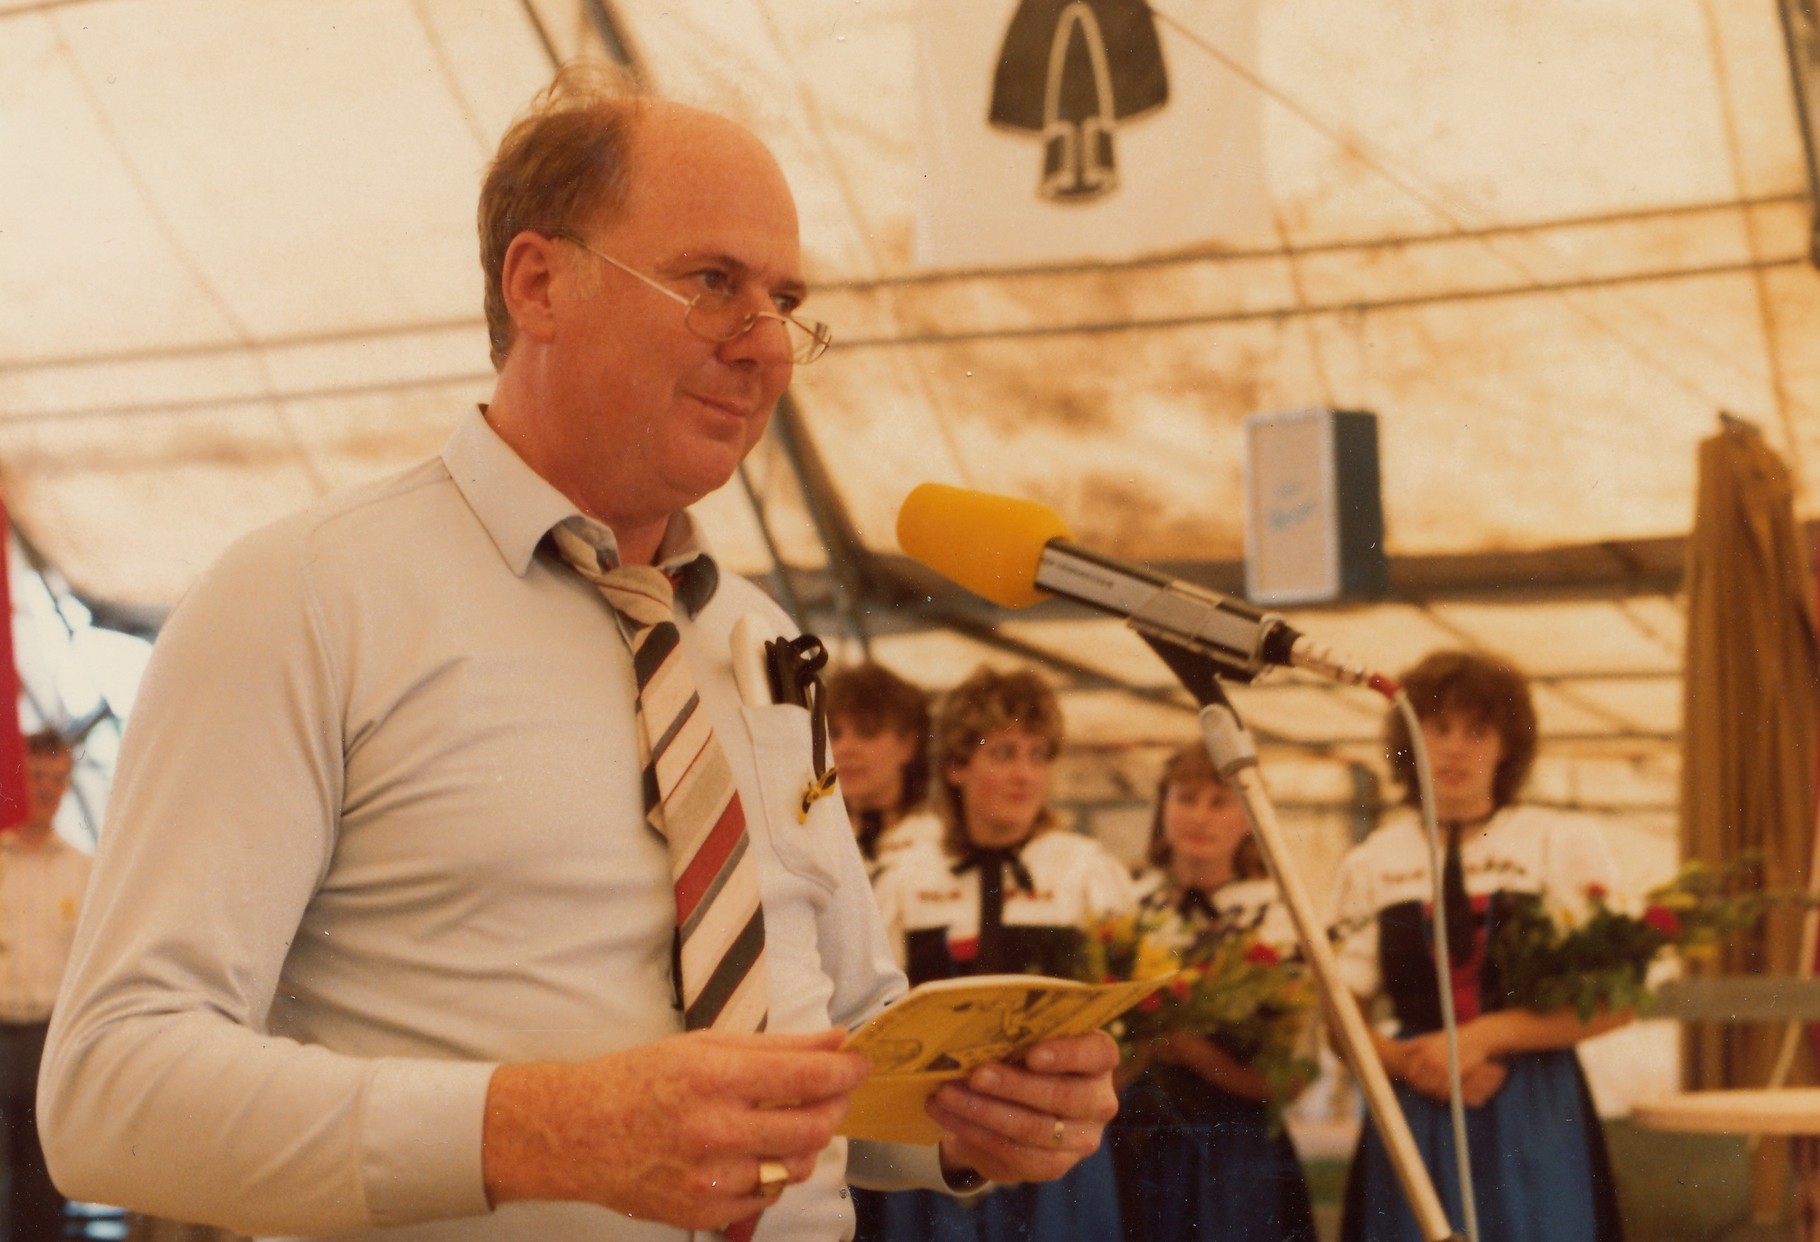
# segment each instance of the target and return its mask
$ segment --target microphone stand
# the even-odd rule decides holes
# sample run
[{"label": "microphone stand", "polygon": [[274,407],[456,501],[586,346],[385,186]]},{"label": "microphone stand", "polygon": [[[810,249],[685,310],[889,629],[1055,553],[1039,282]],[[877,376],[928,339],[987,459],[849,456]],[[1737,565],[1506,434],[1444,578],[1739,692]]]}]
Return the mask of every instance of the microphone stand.
[{"label": "microphone stand", "polygon": [[1221,665],[1214,658],[1147,635],[1143,635],[1202,706],[1200,717],[1203,740],[1215,768],[1237,792],[1256,841],[1281,894],[1313,973],[1338,1043],[1359,1084],[1369,1112],[1419,1228],[1426,1242],[1459,1242],[1460,1236],[1452,1229],[1371,1037],[1357,1000],[1344,983],[1324,927],[1291,860],[1260,775],[1255,742],[1235,712],[1220,685]]}]

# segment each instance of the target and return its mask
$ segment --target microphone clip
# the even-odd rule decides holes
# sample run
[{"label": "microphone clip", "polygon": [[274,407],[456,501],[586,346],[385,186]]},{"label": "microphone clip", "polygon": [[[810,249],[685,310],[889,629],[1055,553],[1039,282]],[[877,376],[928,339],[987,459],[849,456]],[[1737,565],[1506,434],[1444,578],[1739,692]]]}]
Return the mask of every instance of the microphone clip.
[{"label": "microphone clip", "polygon": [[1250,682],[1258,674],[1207,652],[1187,647],[1138,629],[1139,635],[1158,655],[1201,707],[1230,705],[1221,683],[1223,679]]}]

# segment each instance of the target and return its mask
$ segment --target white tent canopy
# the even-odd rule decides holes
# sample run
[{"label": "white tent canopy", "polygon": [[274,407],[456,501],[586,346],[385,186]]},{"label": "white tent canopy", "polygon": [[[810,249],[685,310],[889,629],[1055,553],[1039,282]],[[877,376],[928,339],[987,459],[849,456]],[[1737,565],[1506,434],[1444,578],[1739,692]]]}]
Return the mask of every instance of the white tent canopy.
[{"label": "white tent canopy", "polygon": [[[1788,57],[1775,7],[1756,0],[1501,0],[1497,2],[1249,0],[1239,38],[1200,0],[1153,4],[1172,76],[1222,82],[1256,127],[1268,224],[1209,218],[1206,245],[1104,261],[945,270],[916,263],[918,186],[925,175],[914,0],[281,0],[0,0],[0,487],[21,534],[103,616],[157,615],[234,536],[331,490],[434,453],[459,413],[490,390],[472,220],[476,185],[499,134],[562,57],[627,57],[654,90],[745,118],[774,146],[798,194],[816,314],[835,324],[837,345],[798,377],[782,424],[736,484],[708,502],[720,550],[736,569],[789,582],[811,622],[834,634],[866,629],[879,655],[939,686],[983,656],[1037,649],[1065,671],[1077,735],[1112,748],[1184,735],[1188,717],[1161,664],[1116,624],[1042,611],[989,629],[956,599],[904,591],[891,528],[902,496],[926,478],[1036,498],[1064,513],[1081,543],[1233,588],[1242,551],[1240,418],[1252,412],[1326,406],[1378,413],[1393,601],[1302,618],[1308,627],[1393,669],[1440,644],[1472,643],[1517,655],[1538,675],[1552,767],[1540,773],[1543,796],[1665,811],[1672,799],[1681,635],[1678,542],[1692,516],[1694,448],[1724,408],[1755,421],[1800,472],[1820,449],[1820,280],[1809,261],[1811,203]],[[1255,727],[1303,753],[1374,762],[1378,706],[1289,681],[1242,698]],[[1344,800],[1338,769],[1307,786]]]}]

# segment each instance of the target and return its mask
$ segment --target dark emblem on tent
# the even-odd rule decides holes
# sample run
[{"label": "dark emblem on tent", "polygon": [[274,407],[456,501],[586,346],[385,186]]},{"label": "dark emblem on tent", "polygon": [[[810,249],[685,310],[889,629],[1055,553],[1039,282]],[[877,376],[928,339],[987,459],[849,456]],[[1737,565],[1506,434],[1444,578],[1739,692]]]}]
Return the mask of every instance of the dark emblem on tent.
[{"label": "dark emblem on tent", "polygon": [[1022,0],[1008,27],[1000,54],[989,115],[991,123],[1040,135],[1043,155],[1040,195],[1049,199],[1082,201],[1106,194],[1118,185],[1113,137],[1116,124],[1163,106],[1168,98],[1167,74],[1152,14],[1144,0]]}]

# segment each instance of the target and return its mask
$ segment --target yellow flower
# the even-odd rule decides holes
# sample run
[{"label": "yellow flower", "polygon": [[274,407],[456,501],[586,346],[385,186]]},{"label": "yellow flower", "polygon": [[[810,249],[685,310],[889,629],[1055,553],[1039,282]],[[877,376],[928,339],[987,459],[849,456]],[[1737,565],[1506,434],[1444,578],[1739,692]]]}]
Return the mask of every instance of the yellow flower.
[{"label": "yellow flower", "polygon": [[1584,923],[1587,911],[1586,903],[1549,892],[1545,896],[1544,900],[1549,921],[1564,934],[1570,934],[1577,930]]},{"label": "yellow flower", "polygon": [[1149,978],[1168,973],[1176,969],[1179,963],[1177,954],[1153,935],[1140,941],[1136,955],[1133,969],[1135,978]]}]

